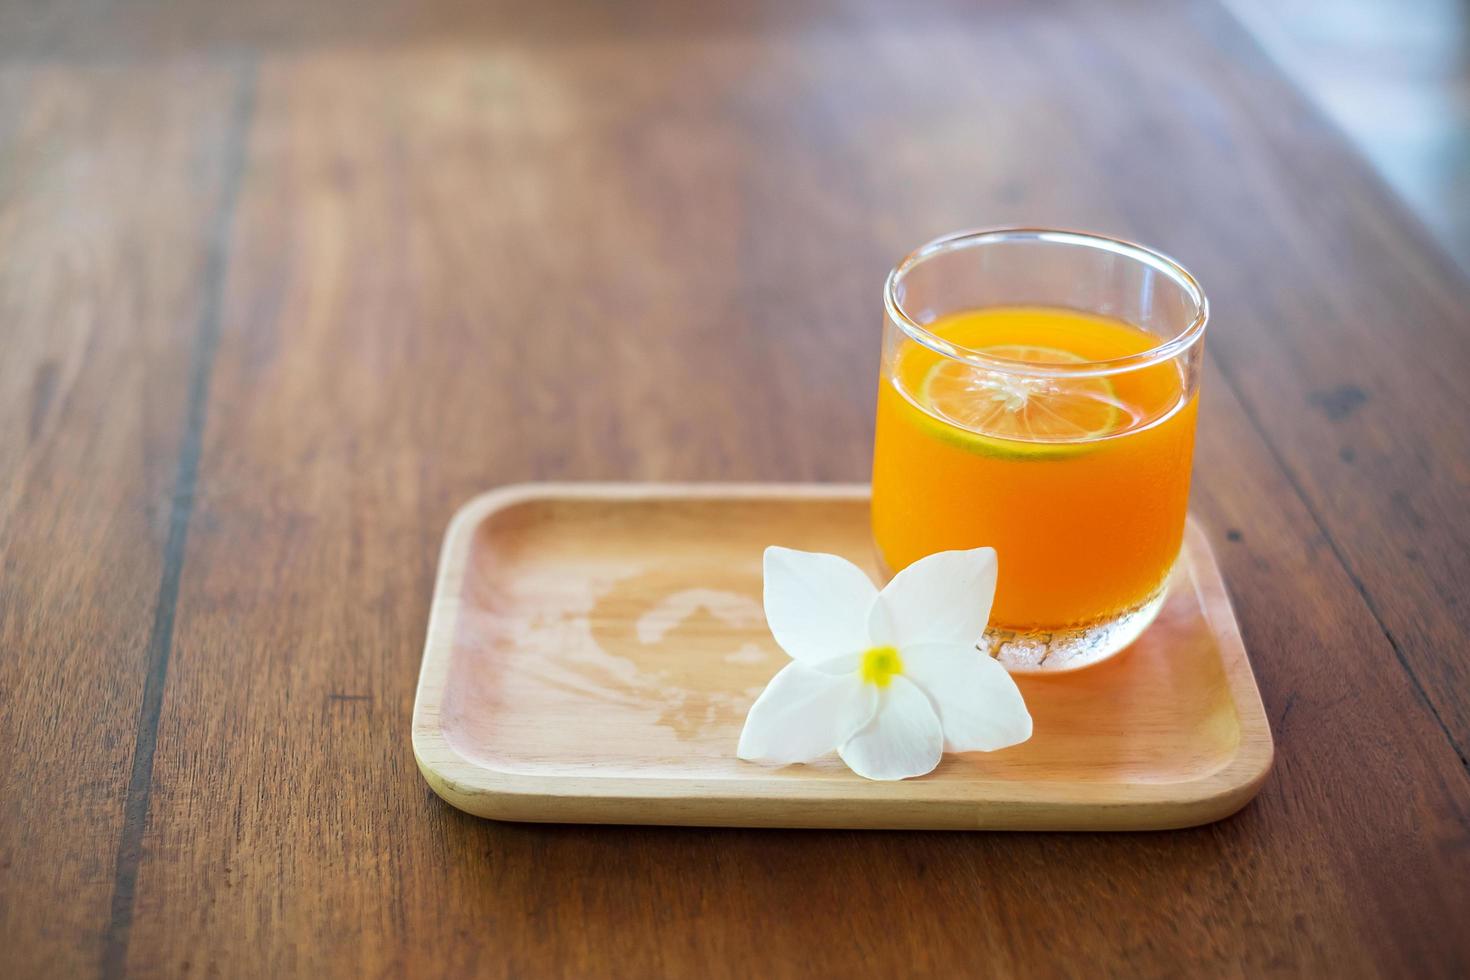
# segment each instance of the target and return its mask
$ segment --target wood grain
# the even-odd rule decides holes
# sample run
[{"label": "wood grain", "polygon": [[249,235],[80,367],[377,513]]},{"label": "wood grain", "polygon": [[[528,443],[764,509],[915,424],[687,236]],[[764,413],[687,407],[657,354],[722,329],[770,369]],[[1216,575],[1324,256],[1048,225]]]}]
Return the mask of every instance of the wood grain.
[{"label": "wood grain", "polygon": [[413,719],[413,753],[427,781],[449,803],[479,816],[542,822],[880,829],[1019,830],[1151,830],[1193,826],[1231,816],[1256,793],[1270,768],[1273,740],[1206,534],[1191,522],[1165,605],[1150,629],[1110,666],[1062,676],[1017,678],[1036,727],[1031,740],[996,754],[949,755],[927,778],[891,783],[864,782],[834,758],[779,770],[741,762],[732,754],[750,704],[788,657],[775,647],[761,609],[761,556],[768,543],[847,556],[878,582],[866,485],[698,484],[531,484],[485,493],[458,511],[444,542]]},{"label": "wood grain", "polygon": [[[4,295],[43,299],[0,323],[4,571],[1,748],[24,763],[1,770],[0,963],[8,974],[139,973],[711,976],[1189,974],[1462,975],[1470,968],[1470,780],[1466,768],[1466,439],[1463,399],[1470,290],[1370,175],[1214,4],[780,5],[470,5],[446,1],[409,7],[375,1],[353,17],[321,5],[61,5],[2,23]],[[1015,222],[1089,227],[1162,246],[1198,272],[1213,300],[1193,504],[1210,528],[1278,741],[1277,766],[1255,803],[1235,818],[1197,831],[1127,835],[965,835],[515,826],[475,821],[438,801],[416,773],[407,734],[438,544],[454,506],[489,487],[530,479],[863,480],[869,460],[881,275],[912,245],[955,227]],[[53,289],[36,270],[76,223],[103,230],[105,261]],[[130,915],[114,919],[119,830],[143,804]],[[171,522],[183,519],[172,642],[153,641]],[[197,347],[211,254],[219,258],[218,353],[193,364]],[[218,224],[231,129],[246,130],[234,223]],[[87,93],[92,111],[49,131],[44,90]],[[66,340],[64,311],[100,309],[90,341]],[[200,429],[196,480],[178,481],[189,418]],[[141,707],[150,679],[161,698],[156,730]],[[40,450],[19,439],[35,404],[40,422]],[[41,372],[49,336],[72,352]],[[241,77],[254,97],[248,126],[236,100]],[[73,193],[75,223],[45,223]],[[132,745],[157,745],[149,766],[134,766]],[[155,504],[184,489],[191,509]]]}]

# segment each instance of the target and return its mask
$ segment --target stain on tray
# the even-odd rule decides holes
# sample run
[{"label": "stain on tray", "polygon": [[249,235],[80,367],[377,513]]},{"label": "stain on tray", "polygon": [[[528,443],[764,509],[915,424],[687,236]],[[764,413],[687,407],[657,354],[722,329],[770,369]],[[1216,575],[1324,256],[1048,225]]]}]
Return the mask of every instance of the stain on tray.
[{"label": "stain on tray", "polygon": [[738,730],[746,712],[766,681],[785,660],[767,631],[760,597],[762,585],[758,573],[729,572],[712,578],[705,568],[701,587],[690,588],[691,575],[681,570],[656,571],[624,579],[600,596],[587,618],[592,638],[602,652],[630,663],[637,669],[623,681],[624,693],[660,707],[659,724],[667,726],[682,740],[703,739],[720,730]]}]

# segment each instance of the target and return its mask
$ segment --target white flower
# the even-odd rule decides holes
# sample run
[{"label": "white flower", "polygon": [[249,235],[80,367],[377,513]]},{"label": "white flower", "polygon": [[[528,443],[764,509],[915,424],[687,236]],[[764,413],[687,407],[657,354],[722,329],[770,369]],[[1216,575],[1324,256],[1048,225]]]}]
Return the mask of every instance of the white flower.
[{"label": "white flower", "polygon": [[975,648],[987,624],[996,584],[997,562],[993,548],[936,553],[906,567],[880,593],[858,567],[838,556],[770,546],[764,555],[764,607],[774,638],[794,660],[774,676],[750,710],[737,748],[740,759],[779,764],[807,763],[835,749],[852,770],[865,778],[891,780],[923,775],[934,770],[944,752],[991,751],[1026,741],[1033,724],[1016,684],[1000,663]]}]

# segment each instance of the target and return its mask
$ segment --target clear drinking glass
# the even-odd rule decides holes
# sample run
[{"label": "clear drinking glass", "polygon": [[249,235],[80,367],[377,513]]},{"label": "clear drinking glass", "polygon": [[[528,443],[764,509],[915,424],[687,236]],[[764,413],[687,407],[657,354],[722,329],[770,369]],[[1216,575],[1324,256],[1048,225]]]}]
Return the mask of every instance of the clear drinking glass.
[{"label": "clear drinking glass", "polygon": [[1133,243],[1077,232],[1017,228],[958,233],[932,241],[899,262],[884,285],[886,314],[874,457],[871,524],[881,558],[891,574],[933,551],[992,546],[998,551],[999,579],[987,637],[991,653],[1016,672],[1068,670],[1102,661],[1134,640],[1157,614],[1183,539],[1208,303],[1196,279],[1172,259]]}]

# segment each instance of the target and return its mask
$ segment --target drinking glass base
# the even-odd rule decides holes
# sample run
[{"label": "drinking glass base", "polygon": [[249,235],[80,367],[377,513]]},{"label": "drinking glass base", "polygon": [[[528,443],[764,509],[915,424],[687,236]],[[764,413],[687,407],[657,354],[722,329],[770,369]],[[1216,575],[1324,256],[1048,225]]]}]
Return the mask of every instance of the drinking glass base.
[{"label": "drinking glass base", "polygon": [[1071,630],[1025,632],[994,628],[987,630],[978,646],[997,659],[1013,674],[1034,674],[1072,671],[1104,661],[1127,647],[1152,623],[1164,603],[1167,589],[1166,584],[1141,604],[1106,621]]}]

